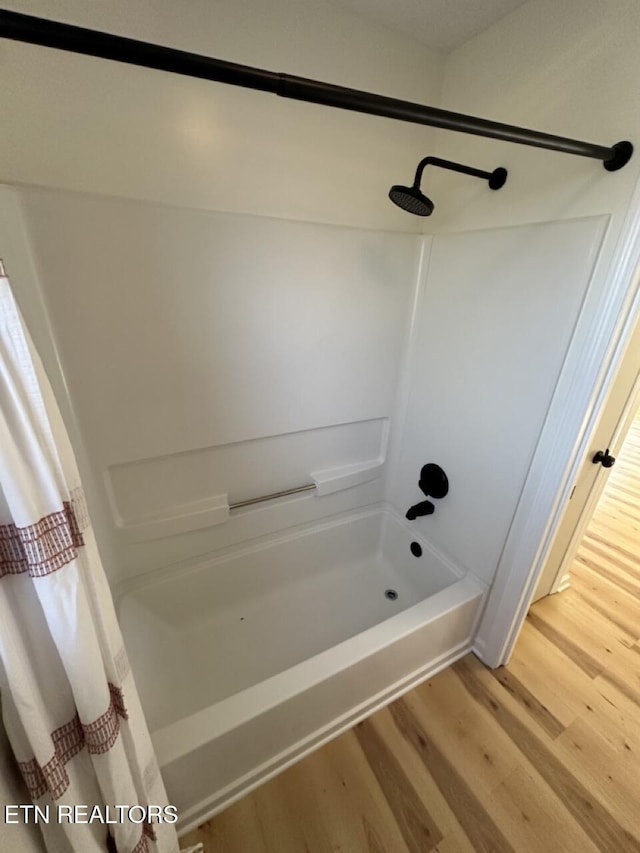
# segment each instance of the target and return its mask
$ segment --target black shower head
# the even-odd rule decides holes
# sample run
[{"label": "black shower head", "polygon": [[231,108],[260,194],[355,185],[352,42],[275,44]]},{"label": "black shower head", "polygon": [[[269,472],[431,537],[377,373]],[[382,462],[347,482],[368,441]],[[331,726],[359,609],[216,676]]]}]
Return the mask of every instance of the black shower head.
[{"label": "black shower head", "polygon": [[428,165],[433,165],[460,173],[486,179],[491,190],[498,190],[505,184],[507,177],[507,170],[502,167],[498,167],[491,173],[439,158],[429,156],[422,159],[417,168],[413,186],[409,187],[395,184],[389,191],[389,198],[398,206],[407,212],[420,216],[428,216],[433,213],[434,203],[420,191],[420,186],[424,169]]},{"label": "black shower head", "polygon": [[434,205],[432,201],[421,192],[419,188],[415,186],[409,187],[398,185],[393,185],[389,192],[389,197],[397,206],[406,211],[415,215],[426,217],[431,215],[434,209]]}]

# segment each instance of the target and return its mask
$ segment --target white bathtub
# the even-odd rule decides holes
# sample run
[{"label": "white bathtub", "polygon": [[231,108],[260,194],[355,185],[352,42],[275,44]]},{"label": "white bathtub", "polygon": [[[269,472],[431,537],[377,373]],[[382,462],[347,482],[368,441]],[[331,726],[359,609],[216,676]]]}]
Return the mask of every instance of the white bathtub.
[{"label": "white bathtub", "polygon": [[[171,802],[179,807],[181,830],[188,830],[281,769],[470,650],[485,590],[473,577],[463,577],[414,533],[412,526],[387,509],[378,507],[310,526],[227,551],[193,565],[173,567],[131,584],[118,603],[123,632]],[[419,558],[410,552],[410,542],[418,542],[424,551]],[[387,589],[398,593],[394,600],[386,596]]]}]

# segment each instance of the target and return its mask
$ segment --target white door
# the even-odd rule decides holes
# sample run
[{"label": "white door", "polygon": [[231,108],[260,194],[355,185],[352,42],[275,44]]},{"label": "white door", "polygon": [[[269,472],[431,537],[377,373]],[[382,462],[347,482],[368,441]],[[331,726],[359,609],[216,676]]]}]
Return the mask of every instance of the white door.
[{"label": "white door", "polygon": [[637,324],[617,373],[610,386],[587,452],[567,504],[533,597],[533,601],[551,593],[560,591],[569,585],[569,569],[586,528],[594,512],[605,485],[609,468],[593,461],[597,453],[608,451],[610,456],[615,458],[621,447],[640,403],[640,319]]}]

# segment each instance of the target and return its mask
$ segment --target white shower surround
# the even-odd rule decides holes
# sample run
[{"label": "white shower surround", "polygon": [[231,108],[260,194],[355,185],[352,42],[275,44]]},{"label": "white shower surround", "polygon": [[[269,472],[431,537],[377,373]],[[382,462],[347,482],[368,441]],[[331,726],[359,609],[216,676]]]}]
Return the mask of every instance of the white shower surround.
[{"label": "white shower surround", "polygon": [[[119,599],[119,615],[166,784],[180,813],[181,832],[193,827],[275,773],[469,651],[487,587],[471,575],[464,577],[386,504],[268,538],[131,582]],[[417,558],[410,551],[410,542],[419,542],[423,554]],[[387,588],[399,593],[395,601],[384,596]]]},{"label": "white shower surround", "polygon": [[[128,592],[124,623],[141,600],[147,604],[125,631],[170,794],[182,808],[181,829],[199,820],[477,644],[480,592],[491,584],[536,445],[600,251],[607,218],[595,217],[426,238],[184,210],[113,199],[28,189],[9,195],[9,208],[20,205],[42,280],[77,427],[85,446],[104,541],[113,552],[114,589]],[[263,672],[254,648],[254,676],[219,695],[211,692],[226,678],[224,656],[209,664],[187,640],[189,614],[203,606],[219,637],[229,636],[217,613],[232,613],[233,585],[224,580],[224,553],[246,567],[247,550],[263,558],[266,546],[283,537],[291,554],[302,529],[319,535],[324,526],[386,504],[399,516],[424,497],[416,485],[421,466],[429,460],[443,465],[452,487],[433,515],[412,522],[408,527],[463,579],[404,611],[415,620],[407,638],[396,637],[394,618],[359,624],[357,608],[350,608],[349,631]],[[340,548],[324,546],[296,564],[333,580],[332,595],[366,596],[367,583],[344,582],[357,536]],[[226,495],[229,503],[301,485],[327,469],[333,473],[331,493],[307,492],[229,512],[202,528],[203,502]],[[125,262],[121,277],[95,266],[94,259],[117,251]],[[249,718],[243,726],[221,727],[225,713],[239,720],[238,705],[249,697]],[[212,584],[199,595],[197,573],[182,569],[208,564]],[[175,574],[188,589],[167,596],[167,578]],[[245,572],[245,593],[251,596],[257,575]],[[109,353],[108,360],[73,356],[86,351]],[[79,242],[73,253],[64,249],[68,232]],[[180,674],[174,685],[162,676],[162,667]],[[268,711],[270,690],[278,689],[281,700]],[[357,666],[350,648],[368,648]],[[353,482],[354,465],[366,471],[365,480]],[[306,689],[292,687],[291,673],[298,673]],[[292,719],[309,724],[296,738]],[[148,323],[150,296],[154,296],[154,323]],[[163,718],[157,712],[164,703],[175,710]],[[204,760],[207,779],[193,771]],[[146,376],[143,388],[131,365]]]}]

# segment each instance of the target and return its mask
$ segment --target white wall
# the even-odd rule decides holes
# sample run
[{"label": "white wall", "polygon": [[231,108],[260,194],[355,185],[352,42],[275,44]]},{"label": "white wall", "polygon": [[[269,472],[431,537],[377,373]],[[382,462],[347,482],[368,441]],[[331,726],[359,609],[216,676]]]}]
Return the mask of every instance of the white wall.
[{"label": "white wall", "polygon": [[435,132],[438,155],[490,169],[502,164],[510,173],[505,188],[493,193],[477,179],[434,170],[431,178],[436,209],[432,225],[439,231],[454,231],[611,213],[614,239],[640,171],[640,89],[637,84],[640,63],[636,47],[640,36],[640,8],[634,0],[612,0],[604,5],[596,0],[531,0],[447,57],[441,103],[449,109],[609,146],[625,138],[636,144],[636,153],[628,165],[617,173],[608,173],[597,160],[445,131]]},{"label": "white wall", "polygon": [[[3,84],[0,90],[0,182],[34,184],[165,202],[185,206],[384,229],[419,231],[424,223],[399,211],[387,200],[388,187],[411,176],[417,160],[432,147],[433,129],[284,99],[272,95],[3,40],[0,45]],[[4,7],[246,64],[427,103],[439,100],[443,59],[420,44],[329,3],[305,0],[138,0],[124,4],[118,0],[9,0]]]}]

